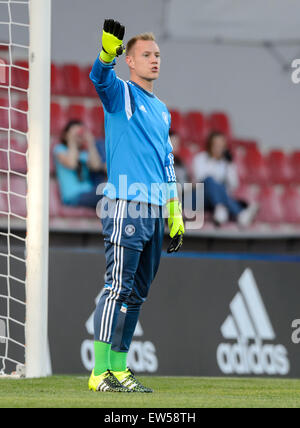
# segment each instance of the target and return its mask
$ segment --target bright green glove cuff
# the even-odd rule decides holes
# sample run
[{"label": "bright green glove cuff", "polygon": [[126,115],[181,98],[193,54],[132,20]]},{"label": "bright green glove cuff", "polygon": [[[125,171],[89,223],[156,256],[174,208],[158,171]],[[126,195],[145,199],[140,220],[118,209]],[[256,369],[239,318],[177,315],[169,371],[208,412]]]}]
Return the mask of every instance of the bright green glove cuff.
[{"label": "bright green glove cuff", "polygon": [[123,42],[123,41],[119,39],[115,36],[114,35],[103,30],[102,41],[103,50],[102,51],[100,55],[100,57],[103,61],[108,62],[112,62],[116,56],[121,54],[120,49],[122,49],[122,53],[124,51]]},{"label": "bright green glove cuff", "polygon": [[185,233],[184,225],[182,216],[181,205],[179,201],[177,200],[172,200],[167,203],[166,207],[169,213],[168,224],[170,231],[170,237],[173,238],[177,233],[180,235]]},{"label": "bright green glove cuff", "polygon": [[108,54],[103,50],[102,50],[100,54],[100,60],[101,58],[104,62],[109,63],[110,63],[114,60],[115,56]]}]

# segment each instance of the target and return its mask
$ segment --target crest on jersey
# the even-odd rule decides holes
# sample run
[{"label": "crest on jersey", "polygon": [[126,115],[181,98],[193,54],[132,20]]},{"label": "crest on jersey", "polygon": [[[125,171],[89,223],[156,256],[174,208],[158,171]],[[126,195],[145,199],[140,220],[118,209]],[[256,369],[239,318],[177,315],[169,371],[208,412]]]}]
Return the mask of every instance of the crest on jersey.
[{"label": "crest on jersey", "polygon": [[162,114],[162,116],[166,124],[169,125],[169,119],[168,114],[164,111]]}]

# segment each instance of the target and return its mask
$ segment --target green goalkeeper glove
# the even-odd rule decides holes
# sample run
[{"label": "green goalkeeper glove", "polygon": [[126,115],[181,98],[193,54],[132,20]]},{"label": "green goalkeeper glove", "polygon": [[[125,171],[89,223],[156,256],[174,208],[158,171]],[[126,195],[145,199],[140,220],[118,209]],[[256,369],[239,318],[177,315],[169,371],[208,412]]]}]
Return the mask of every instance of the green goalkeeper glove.
[{"label": "green goalkeeper glove", "polygon": [[180,202],[177,200],[172,200],[167,203],[167,208],[169,215],[168,221],[168,225],[170,230],[170,236],[172,240],[168,249],[168,253],[175,252],[179,250],[183,243],[183,235],[185,231],[182,215]]},{"label": "green goalkeeper glove", "polygon": [[102,50],[100,54],[100,58],[105,62],[109,63],[113,61],[116,56],[122,55],[125,49],[123,45],[123,40],[125,32],[125,27],[118,22],[112,19],[108,19],[104,21],[102,40]]}]

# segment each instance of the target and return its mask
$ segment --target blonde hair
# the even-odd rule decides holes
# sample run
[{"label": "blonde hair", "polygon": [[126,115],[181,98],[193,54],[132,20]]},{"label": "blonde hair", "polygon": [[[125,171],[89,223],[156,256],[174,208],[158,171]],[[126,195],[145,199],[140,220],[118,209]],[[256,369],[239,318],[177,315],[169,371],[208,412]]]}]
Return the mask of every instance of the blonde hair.
[{"label": "blonde hair", "polygon": [[131,51],[135,44],[138,40],[149,41],[156,41],[154,34],[151,32],[144,32],[146,33],[142,33],[135,36],[129,40],[126,46],[126,55],[128,55],[130,51]]}]

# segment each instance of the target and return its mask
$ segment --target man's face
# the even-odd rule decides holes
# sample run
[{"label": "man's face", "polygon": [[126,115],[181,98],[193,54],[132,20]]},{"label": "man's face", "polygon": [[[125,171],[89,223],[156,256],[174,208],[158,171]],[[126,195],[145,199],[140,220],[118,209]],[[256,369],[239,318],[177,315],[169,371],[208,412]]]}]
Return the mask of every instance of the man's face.
[{"label": "man's face", "polygon": [[156,80],[159,76],[160,70],[160,65],[161,61],[159,48],[156,42],[152,41],[138,40],[133,47],[129,54],[126,58],[126,61],[129,67],[131,72],[136,74],[140,78],[150,81]]}]

